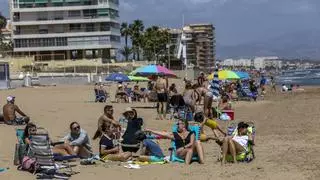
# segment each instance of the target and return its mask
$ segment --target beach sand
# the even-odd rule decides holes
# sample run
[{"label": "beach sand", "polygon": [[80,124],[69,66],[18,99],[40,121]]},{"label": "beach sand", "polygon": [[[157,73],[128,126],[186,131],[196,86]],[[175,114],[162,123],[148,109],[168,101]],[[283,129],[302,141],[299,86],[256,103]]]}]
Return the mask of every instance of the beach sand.
[{"label": "beach sand", "polygon": [[[257,131],[255,151],[256,159],[249,163],[228,164],[222,167],[218,161],[219,147],[213,142],[204,143],[205,153],[205,165],[194,163],[189,166],[179,163],[160,165],[148,165],[136,170],[126,169],[119,163],[98,164],[91,166],[83,166],[79,165],[73,169],[81,172],[71,178],[73,179],[141,179],[156,179],[236,179],[319,179],[320,175],[320,125],[319,121],[320,113],[320,88],[308,88],[306,92],[290,94],[283,94],[279,93],[266,96],[264,100],[260,100],[256,102],[235,102],[236,119],[255,122]],[[24,88],[0,91],[1,105],[5,104],[5,96],[15,94],[17,103],[24,112],[28,114],[37,125],[46,128],[49,132],[52,139],[57,140],[61,138],[67,133],[70,122],[77,121],[92,136],[96,129],[98,116],[102,115],[104,104],[88,102],[94,100],[92,86],[58,86],[56,87]],[[36,179],[29,173],[17,171],[13,163],[14,146],[16,141],[15,132],[15,127],[0,125],[0,167],[10,167],[8,171],[0,173],[0,179]],[[148,128],[169,131],[173,122],[156,120],[156,109],[140,107],[152,107],[154,103],[113,104],[115,111],[115,117],[119,117],[126,107],[137,107],[138,115],[144,118],[145,123]],[[167,154],[169,140],[159,140],[160,144]],[[98,141],[93,141],[94,151],[98,152]]]}]

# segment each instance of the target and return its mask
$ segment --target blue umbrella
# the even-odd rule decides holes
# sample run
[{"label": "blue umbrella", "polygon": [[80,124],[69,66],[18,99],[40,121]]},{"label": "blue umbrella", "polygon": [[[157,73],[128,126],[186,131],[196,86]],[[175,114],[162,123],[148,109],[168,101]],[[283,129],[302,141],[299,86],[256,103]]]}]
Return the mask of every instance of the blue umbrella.
[{"label": "blue umbrella", "polygon": [[249,73],[241,71],[237,71],[235,72],[240,78],[241,79],[250,79],[250,77]]},{"label": "blue umbrella", "polygon": [[123,82],[127,82],[131,81],[127,75],[119,73],[114,73],[110,74],[109,76],[107,76],[105,80],[108,81]]}]

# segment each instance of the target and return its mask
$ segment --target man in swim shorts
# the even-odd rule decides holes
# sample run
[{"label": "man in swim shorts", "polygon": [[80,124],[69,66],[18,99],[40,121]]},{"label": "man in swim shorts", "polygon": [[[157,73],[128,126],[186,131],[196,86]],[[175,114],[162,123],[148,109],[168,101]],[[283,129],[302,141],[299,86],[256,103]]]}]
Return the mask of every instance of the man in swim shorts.
[{"label": "man in swim shorts", "polygon": [[166,118],[167,102],[167,83],[166,79],[163,78],[163,76],[159,76],[156,82],[155,86],[157,94],[158,100],[157,112],[158,112],[159,119],[162,120]]},{"label": "man in swim shorts", "polygon": [[[9,125],[22,125],[28,123],[30,119],[29,118],[25,113],[21,111],[19,107],[15,104],[15,97],[13,96],[8,96],[7,99],[7,105],[6,103],[3,107],[3,114],[4,122]],[[21,115],[21,117],[19,117],[15,114],[17,113]]]}]

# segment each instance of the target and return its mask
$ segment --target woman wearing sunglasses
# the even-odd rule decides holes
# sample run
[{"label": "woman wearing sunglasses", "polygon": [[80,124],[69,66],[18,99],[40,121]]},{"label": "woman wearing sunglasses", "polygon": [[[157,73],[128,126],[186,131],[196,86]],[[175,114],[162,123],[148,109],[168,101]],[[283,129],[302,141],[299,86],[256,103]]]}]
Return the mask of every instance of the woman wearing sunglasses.
[{"label": "woman wearing sunglasses", "polygon": [[155,130],[146,129],[146,131],[148,131],[154,134],[162,136],[162,137],[170,139],[174,141],[176,146],[176,153],[179,158],[184,159],[186,164],[190,164],[192,159],[193,155],[198,155],[199,159],[199,163],[203,164],[204,162],[204,155],[202,147],[200,143],[201,142],[196,141],[194,132],[190,131],[189,130],[188,125],[188,121],[179,120],[177,123],[177,132],[170,133],[166,132],[154,131]]},{"label": "woman wearing sunglasses", "polygon": [[87,158],[92,156],[92,147],[90,141],[90,139],[86,131],[80,128],[80,126],[78,122],[72,122],[70,125],[70,133],[67,134],[64,138],[65,144],[70,145],[72,148],[74,152],[74,154],[76,154],[81,158]]}]

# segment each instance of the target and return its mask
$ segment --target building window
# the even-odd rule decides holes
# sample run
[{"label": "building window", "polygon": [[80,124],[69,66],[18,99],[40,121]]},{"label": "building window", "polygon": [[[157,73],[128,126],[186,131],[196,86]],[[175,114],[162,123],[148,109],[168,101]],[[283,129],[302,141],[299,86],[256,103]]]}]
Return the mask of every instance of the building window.
[{"label": "building window", "polygon": [[81,11],[80,10],[77,10],[73,11],[69,11],[68,13],[69,17],[80,17],[81,15]]},{"label": "building window", "polygon": [[120,42],[120,36],[116,36],[112,35],[111,34],[110,39],[112,42]]},{"label": "building window", "polygon": [[70,31],[76,31],[81,30],[81,24],[70,24],[69,27]]}]

